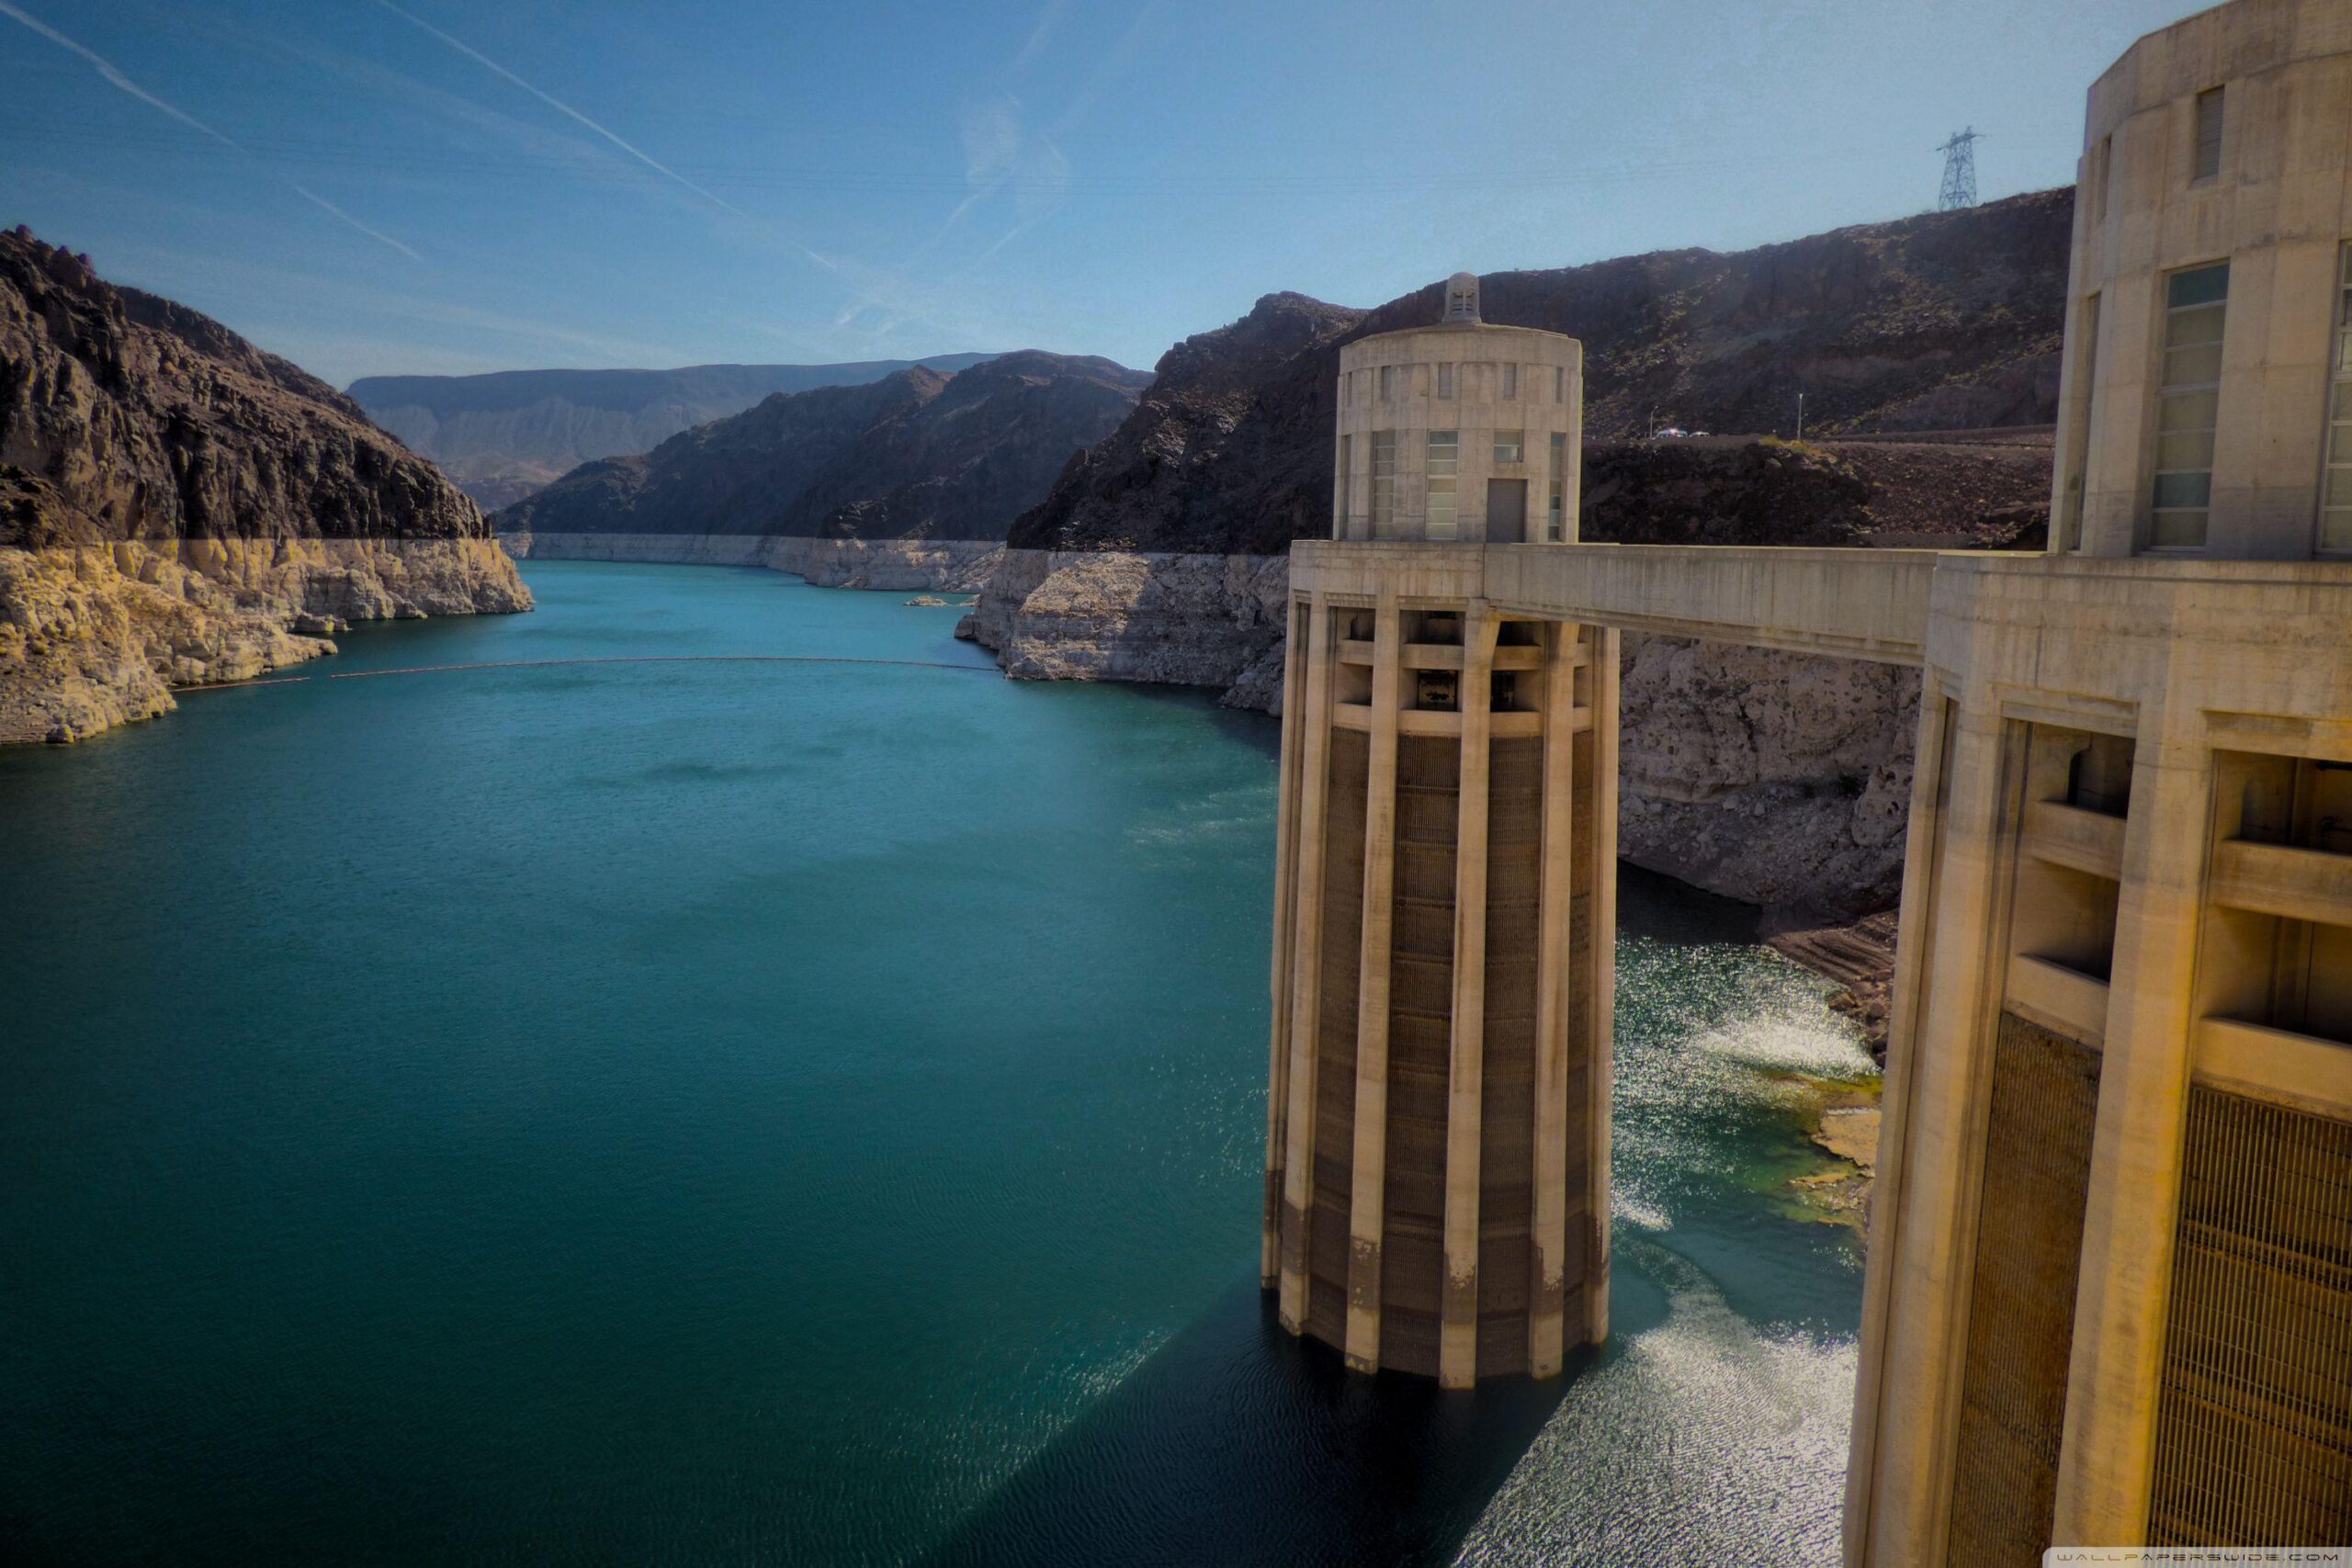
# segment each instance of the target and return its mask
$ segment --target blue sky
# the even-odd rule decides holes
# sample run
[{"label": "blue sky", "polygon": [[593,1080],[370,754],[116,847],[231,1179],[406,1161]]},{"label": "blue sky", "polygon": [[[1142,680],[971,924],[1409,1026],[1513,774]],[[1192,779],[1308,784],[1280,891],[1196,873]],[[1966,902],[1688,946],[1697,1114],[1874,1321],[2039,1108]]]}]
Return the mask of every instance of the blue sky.
[{"label": "blue sky", "polygon": [[2086,87],[2134,37],[2197,8],[2184,0],[1494,0],[1480,7],[1362,0],[978,0],[951,5],[782,0],[0,0],[0,221],[90,253],[105,275],[187,301],[338,384],[363,374],[726,361],[816,361],[1035,346],[1151,365],[1173,340],[1228,321],[1279,288],[1369,306],[1453,270],[1560,265],[1662,247],[1739,248],[1931,206],[1946,134],[1973,123],[1986,197],[2071,180]]}]

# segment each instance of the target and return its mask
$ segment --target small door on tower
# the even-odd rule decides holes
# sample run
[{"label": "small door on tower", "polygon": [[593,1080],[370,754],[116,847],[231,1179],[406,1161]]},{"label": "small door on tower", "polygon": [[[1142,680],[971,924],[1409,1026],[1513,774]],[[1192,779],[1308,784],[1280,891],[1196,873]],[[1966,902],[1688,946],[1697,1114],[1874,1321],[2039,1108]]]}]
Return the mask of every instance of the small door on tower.
[{"label": "small door on tower", "polygon": [[1493,479],[1488,480],[1487,510],[1487,541],[1492,543],[1517,543],[1525,541],[1525,525],[1527,481],[1522,479]]}]

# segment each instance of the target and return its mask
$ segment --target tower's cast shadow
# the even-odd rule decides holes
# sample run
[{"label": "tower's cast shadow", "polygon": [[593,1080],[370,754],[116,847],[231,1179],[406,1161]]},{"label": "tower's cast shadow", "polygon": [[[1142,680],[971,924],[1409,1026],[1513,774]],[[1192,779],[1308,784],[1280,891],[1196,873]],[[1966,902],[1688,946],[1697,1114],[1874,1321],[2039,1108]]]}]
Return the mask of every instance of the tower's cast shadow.
[{"label": "tower's cast shadow", "polygon": [[1407,1564],[1446,1562],[1588,1363],[1572,1359],[1567,1376],[1540,1383],[1509,1377],[1467,1392],[1442,1392],[1432,1381],[1390,1372],[1369,1378],[1347,1372],[1336,1352],[1283,1331],[1270,1298],[1245,1282],[1155,1354],[960,1522],[926,1560],[933,1564],[1165,1564],[1183,1568],[1210,1564]]}]

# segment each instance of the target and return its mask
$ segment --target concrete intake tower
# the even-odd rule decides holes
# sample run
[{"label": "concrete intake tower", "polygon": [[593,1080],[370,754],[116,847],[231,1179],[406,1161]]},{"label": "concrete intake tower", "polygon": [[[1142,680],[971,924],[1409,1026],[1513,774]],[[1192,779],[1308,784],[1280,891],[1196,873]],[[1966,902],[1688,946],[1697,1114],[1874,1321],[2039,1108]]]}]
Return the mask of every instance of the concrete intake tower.
[{"label": "concrete intake tower", "polygon": [[1407,1369],[1460,1387],[1485,1374],[1559,1371],[1566,1348],[1606,1335],[1608,1111],[1614,840],[1615,633],[1501,614],[1449,581],[1419,581],[1411,565],[1421,543],[1573,538],[1582,401],[1580,344],[1558,334],[1482,324],[1475,278],[1453,278],[1442,324],[1365,338],[1341,351],[1334,533],[1380,569],[1358,595],[1315,595],[1293,606],[1287,678],[1272,1120],[1263,1269],[1287,1325],[1341,1347],[1351,1367]]},{"label": "concrete intake tower", "polygon": [[2031,1568],[2048,1547],[2352,1545],[2352,0],[2233,0],[2140,40],[2091,90],[2075,215],[2049,550],[2031,553],[1588,545],[1577,537],[1582,350],[1570,337],[1482,321],[1476,278],[1456,275],[1438,321],[1349,344],[1340,361],[1331,537],[1294,546],[1282,760],[1262,1274],[1286,1328],[1337,1347],[1355,1370],[1402,1369],[1458,1387],[1500,1374],[1550,1375],[1608,1329],[1618,642],[1623,629],[1909,665],[1923,673],[1877,1184],[1872,1199],[1845,1527],[1851,1568]]}]

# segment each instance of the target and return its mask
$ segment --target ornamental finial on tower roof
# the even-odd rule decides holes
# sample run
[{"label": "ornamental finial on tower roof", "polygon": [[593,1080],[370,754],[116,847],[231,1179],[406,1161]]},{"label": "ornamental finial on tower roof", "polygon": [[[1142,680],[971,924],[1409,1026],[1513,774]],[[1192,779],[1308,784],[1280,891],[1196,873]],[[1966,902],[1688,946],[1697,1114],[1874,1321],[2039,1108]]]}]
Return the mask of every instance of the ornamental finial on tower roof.
[{"label": "ornamental finial on tower roof", "polygon": [[1480,323],[1479,280],[1475,274],[1464,270],[1452,276],[1446,284],[1443,322]]}]

